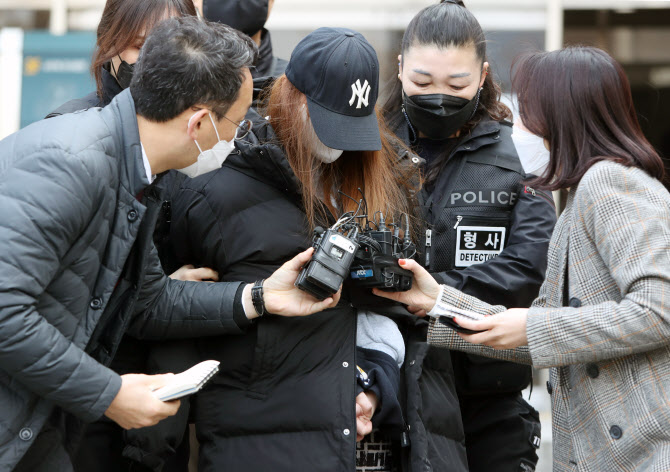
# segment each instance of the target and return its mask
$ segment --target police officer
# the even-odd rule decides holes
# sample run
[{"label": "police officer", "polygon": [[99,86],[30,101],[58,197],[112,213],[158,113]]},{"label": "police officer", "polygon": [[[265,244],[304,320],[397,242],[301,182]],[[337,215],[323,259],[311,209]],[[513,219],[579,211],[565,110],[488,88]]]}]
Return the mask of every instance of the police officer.
[{"label": "police officer", "polygon": [[[426,227],[422,253],[423,263],[440,283],[448,284],[490,303],[508,306],[528,306],[537,294],[545,273],[548,244],[556,219],[552,196],[524,185],[524,180],[538,168],[520,159],[512,138],[511,111],[500,101],[501,89],[492,80],[486,58],[486,41],[480,25],[462,1],[448,0],[422,10],[413,18],[403,37],[398,79],[384,110],[384,117],[390,128],[423,159],[425,184],[420,196]],[[520,395],[531,379],[530,368],[453,352],[452,360],[470,471],[488,471],[535,470],[540,437],[540,425],[537,413]],[[441,418],[423,422],[426,428],[457,428],[458,406],[454,400],[453,405],[441,405]],[[421,375],[429,379],[433,354],[433,347],[427,349]],[[412,409],[432,407],[412,404],[410,395],[408,399],[409,418]],[[430,392],[423,392],[423,402],[429,401]]]}]

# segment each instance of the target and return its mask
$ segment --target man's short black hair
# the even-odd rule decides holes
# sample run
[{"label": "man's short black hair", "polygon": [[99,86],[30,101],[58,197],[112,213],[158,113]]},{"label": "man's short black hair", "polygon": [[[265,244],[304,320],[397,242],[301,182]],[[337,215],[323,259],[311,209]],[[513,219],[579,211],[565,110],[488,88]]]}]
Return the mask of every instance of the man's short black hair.
[{"label": "man's short black hair", "polygon": [[236,100],[244,77],[244,70],[253,66],[258,54],[257,46],[249,37],[225,25],[192,17],[166,19],[160,23],[152,30],[143,47],[135,67],[130,89],[138,115],[155,122],[165,122],[174,118],[196,104],[209,106],[219,120]]}]

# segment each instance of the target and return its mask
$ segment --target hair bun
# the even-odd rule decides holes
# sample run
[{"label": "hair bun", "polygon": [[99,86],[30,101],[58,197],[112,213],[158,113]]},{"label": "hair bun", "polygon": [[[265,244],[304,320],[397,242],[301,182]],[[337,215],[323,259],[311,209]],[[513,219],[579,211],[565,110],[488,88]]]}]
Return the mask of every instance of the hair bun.
[{"label": "hair bun", "polygon": [[441,0],[440,4],[441,3],[449,3],[453,4],[466,8],[464,2],[461,0]]}]

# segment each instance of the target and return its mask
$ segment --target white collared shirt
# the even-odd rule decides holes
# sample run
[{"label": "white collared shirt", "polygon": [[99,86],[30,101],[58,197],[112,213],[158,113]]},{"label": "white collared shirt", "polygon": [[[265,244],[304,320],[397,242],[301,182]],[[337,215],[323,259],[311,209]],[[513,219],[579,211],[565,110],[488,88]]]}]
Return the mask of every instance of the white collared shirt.
[{"label": "white collared shirt", "polygon": [[146,173],[147,179],[150,184],[154,181],[156,176],[153,174],[150,165],[144,146],[141,143],[141,149],[144,168]]}]

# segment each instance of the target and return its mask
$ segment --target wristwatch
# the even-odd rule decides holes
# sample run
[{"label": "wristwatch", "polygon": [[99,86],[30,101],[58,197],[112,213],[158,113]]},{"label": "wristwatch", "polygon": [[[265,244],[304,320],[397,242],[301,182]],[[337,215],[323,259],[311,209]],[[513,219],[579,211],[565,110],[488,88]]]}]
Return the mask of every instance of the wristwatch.
[{"label": "wristwatch", "polygon": [[264,278],[255,282],[251,290],[251,296],[253,305],[260,318],[267,313],[263,297],[263,286]]}]

